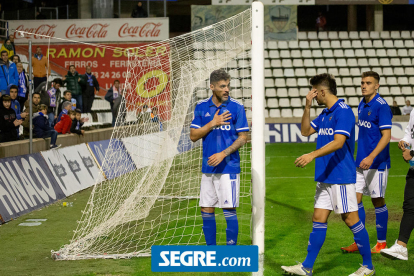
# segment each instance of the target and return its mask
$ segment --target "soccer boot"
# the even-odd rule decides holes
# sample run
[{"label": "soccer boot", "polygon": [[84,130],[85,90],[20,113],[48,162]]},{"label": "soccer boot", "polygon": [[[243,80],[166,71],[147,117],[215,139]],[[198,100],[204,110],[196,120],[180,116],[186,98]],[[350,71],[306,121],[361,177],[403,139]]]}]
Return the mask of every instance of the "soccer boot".
[{"label": "soccer boot", "polygon": [[288,275],[301,275],[312,276],[313,270],[311,269],[309,270],[304,268],[301,262],[296,265],[292,266],[281,266],[282,270]]},{"label": "soccer boot", "polygon": [[373,267],[372,270],[367,268],[367,266],[360,265],[362,266],[355,272],[349,275],[350,276],[371,276],[376,274],[375,270]]},{"label": "soccer boot", "polygon": [[340,249],[344,252],[342,253],[349,253],[358,252],[359,250],[357,245],[354,241],[354,243],[347,247],[343,247]]},{"label": "soccer boot", "polygon": [[407,248],[400,245],[396,241],[394,245],[387,249],[382,249],[380,252],[381,255],[390,259],[408,260],[408,250]]},{"label": "soccer boot", "polygon": [[382,249],[386,249],[387,247],[387,246],[386,242],[381,243],[377,242],[377,244],[371,249],[371,253],[374,254],[380,253],[380,252]]}]

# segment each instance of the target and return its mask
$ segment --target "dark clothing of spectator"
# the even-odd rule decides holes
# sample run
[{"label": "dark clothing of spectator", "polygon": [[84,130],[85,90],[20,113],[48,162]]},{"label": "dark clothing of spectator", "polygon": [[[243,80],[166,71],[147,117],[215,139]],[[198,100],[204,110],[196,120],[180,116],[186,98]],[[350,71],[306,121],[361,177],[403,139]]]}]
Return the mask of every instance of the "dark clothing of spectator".
[{"label": "dark clothing of spectator", "polygon": [[98,90],[99,92],[99,84],[95,76],[92,74],[85,73],[85,75],[83,75],[85,83],[83,93],[82,91],[83,109],[82,113],[90,113],[93,103],[95,95],[95,88],[97,92]]},{"label": "dark clothing of spectator", "polygon": [[[47,81],[43,82],[36,88],[35,92],[40,94],[40,104],[44,104],[48,106],[48,114],[51,113],[57,115],[56,110],[57,112],[56,106],[53,106],[53,103],[51,106],[51,100],[50,96],[48,92],[52,87],[52,82],[48,82],[46,88],[46,82]],[[56,98],[55,101],[55,105],[57,104],[56,103],[60,102],[61,97],[61,93],[60,89],[57,89],[55,93]]]},{"label": "dark clothing of spectator", "polygon": [[141,6],[142,7],[136,6],[136,8],[132,11],[131,16],[133,18],[144,18],[148,17],[148,14],[146,10]]},{"label": "dark clothing of spectator", "polygon": [[55,125],[54,129],[59,133],[66,134],[66,133],[70,133],[70,129],[72,125],[72,121],[69,115],[64,114],[61,118],[61,120]]},{"label": "dark clothing of spectator", "polygon": [[114,100],[114,96],[115,96],[115,98],[120,94],[116,93],[115,93],[116,95],[114,95],[114,87],[113,85],[107,92],[105,96],[105,100],[109,102],[110,103],[111,111],[113,110]]},{"label": "dark clothing of spectator", "polygon": [[[23,133],[24,137],[28,138],[30,134],[29,133],[30,129],[29,128],[30,124],[30,120],[28,119],[24,121],[23,120],[22,126],[23,124]],[[34,114],[38,112],[38,109],[40,104],[36,105],[32,102],[32,113]],[[30,112],[29,107],[29,105],[30,103],[28,99],[24,104],[25,109],[24,110],[28,113]],[[27,118],[29,118],[28,116]]]},{"label": "dark clothing of spectator", "polygon": [[36,20],[42,20],[47,19],[47,16],[40,11],[39,11],[36,17]]},{"label": "dark clothing of spectator", "polygon": [[18,140],[18,135],[17,131],[19,127],[14,125],[14,121],[16,120],[16,114],[14,110],[10,108],[6,109],[3,105],[3,102],[1,97],[0,104],[1,104],[0,109],[0,142],[5,142],[14,141]]},{"label": "dark clothing of spectator", "polygon": [[6,93],[8,87],[12,85],[18,85],[19,77],[16,66],[16,64],[7,62],[8,63],[4,63],[0,58],[0,91],[2,95]]},{"label": "dark clothing of spectator", "polygon": [[54,130],[54,128],[49,126],[49,122],[47,116],[41,112],[38,112],[33,115],[33,119],[34,133],[38,138],[46,138],[51,137],[51,144],[54,145],[56,144],[56,140],[57,138],[58,132]]},{"label": "dark clothing of spectator", "polygon": [[393,115],[401,115],[401,109],[397,106],[390,106],[391,110]]},{"label": "dark clothing of spectator", "polygon": [[[58,113],[56,113],[60,115],[62,111],[63,107],[62,107],[64,102],[68,101],[66,98],[62,98],[60,103],[58,107]],[[72,110],[75,110],[76,108],[76,101],[73,97],[70,102],[72,103]]]},{"label": "dark clothing of spectator", "polygon": [[79,135],[81,135],[82,134],[81,129],[81,128],[83,124],[79,119],[79,121],[75,118],[72,122],[72,127],[71,125],[70,131],[71,133],[75,133]]},{"label": "dark clothing of spectator", "polygon": [[84,76],[83,75],[79,75],[77,71],[73,74],[69,71],[68,70],[68,74],[64,77],[67,78],[62,82],[66,84],[67,90],[70,90],[74,99],[76,99],[76,104],[78,109],[83,110],[82,91],[82,86],[80,86],[85,84]]},{"label": "dark clothing of spectator", "polygon": [[118,114],[120,114],[120,116],[118,120],[119,124],[121,124],[125,122],[126,114],[126,108],[125,103],[126,102],[122,101],[123,97],[124,96],[120,95],[114,100],[114,103],[112,111],[113,119],[112,126],[115,126],[115,122],[117,117],[118,117]]},{"label": "dark clothing of spectator", "polygon": [[[10,41],[11,43],[11,44],[14,54],[17,54],[16,51],[14,42]],[[10,39],[10,37],[7,37],[7,39]]]},{"label": "dark clothing of spectator", "polygon": [[19,87],[18,94],[18,98],[17,98],[20,104],[21,111],[22,113],[24,105],[28,98],[29,92],[29,83],[28,78],[24,69],[23,70],[21,74],[19,74],[19,82],[18,89]]}]

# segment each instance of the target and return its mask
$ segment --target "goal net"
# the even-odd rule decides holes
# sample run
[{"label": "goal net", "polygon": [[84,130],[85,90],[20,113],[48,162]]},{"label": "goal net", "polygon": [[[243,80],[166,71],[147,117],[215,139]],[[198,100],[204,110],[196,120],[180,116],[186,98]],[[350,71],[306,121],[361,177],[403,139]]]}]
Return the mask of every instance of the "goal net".
[{"label": "goal net", "polygon": [[[56,259],[67,260],[94,258],[126,258],[151,255],[151,245],[205,245],[199,203],[202,157],[202,141],[194,143],[189,139],[190,127],[196,103],[213,95],[209,87],[209,75],[213,70],[224,68],[231,76],[231,97],[244,104],[248,118],[251,118],[251,68],[250,64],[251,34],[251,9],[241,13],[211,26],[171,39],[151,44],[154,50],[148,59],[139,54],[139,48],[124,49],[128,54],[128,66],[124,92],[112,137],[101,168],[107,180],[95,184],[71,242],[52,254]],[[252,208],[251,167],[250,160],[251,146],[249,142],[239,151],[241,158],[240,205],[237,209],[239,224],[239,244],[251,244],[251,218]],[[217,231],[217,244],[226,244],[226,222],[221,210],[216,209]]]}]

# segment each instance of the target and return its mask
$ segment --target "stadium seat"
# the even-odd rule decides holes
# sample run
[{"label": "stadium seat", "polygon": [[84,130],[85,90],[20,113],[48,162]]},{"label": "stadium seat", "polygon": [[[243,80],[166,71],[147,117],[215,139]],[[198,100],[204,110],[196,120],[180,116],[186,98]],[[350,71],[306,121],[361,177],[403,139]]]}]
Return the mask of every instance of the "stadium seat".
[{"label": "stadium seat", "polygon": [[361,84],[361,78],[359,77],[355,77],[354,76],[353,81],[354,86],[360,86]]},{"label": "stadium seat", "polygon": [[360,102],[358,98],[359,97],[348,97],[347,100],[347,104],[352,107],[358,106]]},{"label": "stadium seat", "polygon": [[334,57],[338,58],[343,57],[344,57],[344,53],[342,49],[335,49],[334,52]]},{"label": "stadium seat", "polygon": [[400,58],[391,58],[390,60],[390,64],[393,66],[400,66],[401,64]]},{"label": "stadium seat", "polygon": [[290,51],[288,50],[280,50],[280,54],[279,57],[282,58],[287,59],[285,58],[290,58]]},{"label": "stadium seat", "polygon": [[305,76],[307,75],[304,68],[295,68],[295,73],[294,71],[295,76],[302,77],[300,76]]},{"label": "stadium seat", "polygon": [[[405,74],[404,68],[402,67],[394,67],[394,75],[399,76],[404,76]],[[392,62],[391,63],[392,65]]]},{"label": "stadium seat", "polygon": [[342,85],[347,86],[353,86],[352,78],[348,77],[344,77],[346,78],[342,78]]},{"label": "stadium seat", "polygon": [[341,97],[345,96],[345,92],[343,87],[337,87],[337,96]]},{"label": "stadium seat", "polygon": [[390,39],[390,32],[388,31],[381,31],[380,34],[380,38],[384,40],[386,39]]},{"label": "stadium seat", "polygon": [[278,88],[277,91],[277,97],[288,97],[288,90],[285,88]]},{"label": "stadium seat", "polygon": [[282,109],[281,112],[281,117],[285,118],[289,118],[293,116],[292,111],[289,107],[288,109]]},{"label": "stadium seat", "polygon": [[289,87],[297,87],[297,83],[295,78],[287,78],[286,81],[286,86]]},{"label": "stadium seat", "polygon": [[322,58],[323,56],[322,51],[320,50],[312,50],[312,57],[315,58]]},{"label": "stadium seat", "polygon": [[355,49],[359,49],[362,48],[362,45],[360,40],[352,40],[352,44],[351,47]]},{"label": "stadium seat", "polygon": [[391,40],[384,40],[384,47],[387,48],[394,48],[393,41]]},{"label": "stadium seat", "polygon": [[399,56],[397,54],[397,50],[395,49],[387,49],[386,52],[387,56],[390,57],[395,57]]},{"label": "stadium seat", "polygon": [[269,53],[269,58],[278,58],[280,57],[279,52],[278,50],[270,50]]},{"label": "stadium seat", "polygon": [[359,39],[359,33],[356,31],[353,31],[349,32],[349,39],[353,40],[354,39]]},{"label": "stadium seat", "polygon": [[330,41],[328,40],[323,40],[325,41],[321,41],[321,45],[320,46],[322,49],[327,48],[331,48]]},{"label": "stadium seat", "polygon": [[276,89],[274,88],[266,88],[265,91],[265,96],[268,97],[275,97],[277,96],[276,91]]},{"label": "stadium seat", "polygon": [[294,58],[301,58],[302,56],[301,51],[299,50],[292,50],[290,54],[291,57]]},{"label": "stadium seat", "polygon": [[284,76],[287,77],[293,77],[295,76],[294,69],[284,69]]},{"label": "stadium seat", "polygon": [[340,68],[339,71],[339,76],[344,77],[346,77],[350,75],[350,73],[349,68],[345,67],[344,68]]},{"label": "stadium seat", "polygon": [[[367,49],[366,52],[365,51],[367,57],[376,57],[376,53],[375,49]],[[364,55],[358,55],[358,57],[364,57]]]},{"label": "stadium seat", "polygon": [[401,58],[401,65],[406,66],[411,66],[413,65],[410,58]]},{"label": "stadium seat", "polygon": [[299,48],[304,49],[309,49],[309,42],[307,41],[300,41],[299,44]]},{"label": "stadium seat", "polygon": [[240,80],[238,79],[231,79],[230,83],[231,87],[236,88],[236,87],[240,87],[241,85]]},{"label": "stadium seat", "polygon": [[278,49],[277,45],[277,41],[268,41],[267,44],[267,48],[270,49]]},{"label": "stadium seat", "polygon": [[388,105],[392,106],[393,102],[393,98],[391,97],[383,97],[384,99],[388,104]]},{"label": "stadium seat", "polygon": [[350,71],[350,75],[353,76],[361,76],[361,72],[359,68],[351,68]]},{"label": "stadium seat", "polygon": [[355,117],[359,116],[358,115],[358,109],[359,108],[355,107],[353,108],[352,109],[352,110],[354,114]]},{"label": "stadium seat", "polygon": [[[398,77],[398,85],[407,85],[409,84],[408,77]],[[413,84],[412,82],[411,85]]]},{"label": "stadium seat", "polygon": [[308,87],[310,85],[308,80],[305,78],[299,78],[298,81],[297,85],[300,87]]},{"label": "stadium seat", "polygon": [[392,95],[401,95],[401,91],[400,87],[394,86],[392,88],[391,86],[390,93]]},{"label": "stadium seat", "polygon": [[204,59],[204,52],[202,51],[194,51],[194,58],[197,59]]},{"label": "stadium seat", "polygon": [[394,99],[397,103],[397,105],[401,106],[405,105],[405,100],[403,96],[398,96],[400,97],[395,97]]},{"label": "stadium seat", "polygon": [[[251,88],[252,86],[252,84],[251,79],[242,79],[241,82],[241,87],[247,88]],[[251,93],[250,94],[251,96]]]},{"label": "stadium seat", "polygon": [[384,48],[384,46],[382,40],[374,40],[373,43],[373,47],[376,48]]},{"label": "stadium seat", "polygon": [[281,49],[289,49],[288,44],[288,43],[289,42],[280,40],[279,42],[278,40],[278,48]]},{"label": "stadium seat", "polygon": [[384,96],[385,95],[390,95],[390,90],[388,86],[382,86],[384,87],[380,87],[379,90],[380,95]]},{"label": "stadium seat", "polygon": [[297,49],[299,48],[299,44],[298,41],[289,41],[288,44],[289,49]]},{"label": "stadium seat", "polygon": [[348,58],[352,58],[355,57],[355,54],[353,49],[346,49],[344,53],[344,56]]},{"label": "stadium seat", "polygon": [[395,40],[394,43],[394,47],[397,48],[402,48],[406,47],[404,45],[404,41],[402,40]]},{"label": "stadium seat", "polygon": [[279,107],[278,100],[279,99],[273,98],[269,98],[267,101],[267,107],[270,108],[277,108]]},{"label": "stadium seat", "polygon": [[357,95],[355,87],[346,87],[345,90],[345,95],[348,96],[355,96]]},{"label": "stadium seat", "polygon": [[302,50],[302,57],[306,59],[307,58],[312,58],[312,51],[310,50]]},{"label": "stadium seat", "polygon": [[293,62],[293,67],[302,67],[304,66],[303,61],[302,59],[294,59]]},{"label": "stadium seat", "polygon": [[347,39],[349,38],[348,33],[349,32],[344,31],[340,31],[338,35],[339,37],[339,39],[344,40],[342,39]]},{"label": "stadium seat", "polygon": [[323,59],[321,58],[319,59],[315,59],[314,61],[315,67],[325,67],[325,63]]},{"label": "stadium seat", "polygon": [[250,119],[251,117],[252,119],[252,113],[251,109],[246,109],[246,118]]},{"label": "stadium seat", "polygon": [[371,66],[377,66],[379,65],[379,61],[378,58],[369,58],[368,62],[370,65]]},{"label": "stadium seat", "polygon": [[306,67],[314,67],[314,63],[313,59],[305,59],[303,64],[305,68]]},{"label": "stadium seat", "polygon": [[377,49],[376,51],[376,55],[379,57],[387,57],[388,55],[387,56],[387,51],[384,49]]},{"label": "stadium seat", "polygon": [[336,67],[336,63],[335,59],[325,59],[325,63],[327,67]]},{"label": "stadium seat", "polygon": [[382,73],[382,68],[380,67],[374,67],[373,66],[372,71],[377,72],[381,77]]},{"label": "stadium seat", "polygon": [[276,80],[275,78],[275,87],[286,87],[286,84],[285,79],[281,78],[277,78]]},{"label": "stadium seat", "polygon": [[315,75],[316,75],[316,69],[314,68],[306,68],[306,76],[311,77]]},{"label": "stadium seat", "polygon": [[335,77],[337,77],[339,74],[339,72],[337,68],[328,68],[328,73],[334,76]]},{"label": "stadium seat", "polygon": [[308,40],[316,40],[318,39],[317,32],[311,31],[312,32],[308,32]]},{"label": "stadium seat", "polygon": [[273,69],[273,77],[284,77],[284,74],[283,69]]},{"label": "stadium seat", "polygon": [[361,58],[359,59],[358,60],[358,65],[361,66],[369,66],[368,61],[366,58]]},{"label": "stadium seat", "polygon": [[281,117],[280,110],[278,109],[270,109],[269,112],[269,117],[272,118],[279,118]]},{"label": "stadium seat", "polygon": [[[240,89],[233,89],[230,91],[231,97],[238,99],[239,99],[243,97],[242,92]],[[205,97],[200,97],[203,98],[207,98],[207,91],[205,91],[206,93]]]},{"label": "stadium seat", "polygon": [[250,109],[252,106],[252,100],[250,99],[245,99],[243,105],[244,103],[244,106]]},{"label": "stadium seat", "polygon": [[272,70],[270,69],[266,69],[265,67],[264,74],[265,78],[268,77],[272,77],[273,75],[272,74]]},{"label": "stadium seat", "polygon": [[352,45],[350,40],[342,40],[341,42],[341,46],[343,49],[352,48]]},{"label": "stadium seat", "polygon": [[279,100],[279,106],[282,107],[290,107],[290,100],[287,98],[282,98],[280,99]]},{"label": "stadium seat", "polygon": [[408,51],[408,55],[411,57],[414,57],[414,49],[409,49]]},{"label": "stadium seat", "polygon": [[319,41],[310,41],[310,48],[313,49],[320,49]]},{"label": "stadium seat", "polygon": [[307,38],[307,33],[305,32],[298,32],[298,40],[306,40]]},{"label": "stadium seat", "polygon": [[401,38],[406,39],[411,39],[410,31],[401,31]]},{"label": "stadium seat", "polygon": [[269,118],[269,110],[268,109],[264,109],[264,114],[265,118]]},{"label": "stadium seat", "polygon": [[323,55],[326,59],[327,58],[333,57],[333,51],[330,49],[324,49],[323,51]]},{"label": "stadium seat", "polygon": [[300,88],[299,92],[300,96],[305,97],[306,97],[309,91],[309,88],[307,87],[303,87],[301,88]]},{"label": "stadium seat", "polygon": [[412,95],[413,92],[411,87],[409,86],[404,86],[403,88],[402,86],[402,91],[401,91],[403,95]]},{"label": "stadium seat", "polygon": [[413,48],[414,46],[414,41],[412,40],[406,40],[404,43],[406,48]]},{"label": "stadium seat", "polygon": [[370,37],[369,32],[367,31],[363,31],[359,32],[359,38],[362,40],[371,38]]},{"label": "stadium seat", "polygon": [[318,39],[323,40],[329,39],[328,38],[328,33],[326,32],[319,32],[318,35]]},{"label": "stadium seat", "polygon": [[341,49],[341,44],[339,40],[334,40],[332,41],[331,42],[331,48],[337,49]]},{"label": "stadium seat", "polygon": [[335,31],[330,31],[328,34],[328,38],[331,40],[338,39],[338,33]]},{"label": "stadium seat", "polygon": [[392,67],[384,67],[383,69],[383,73],[381,73],[385,76],[392,76],[394,75]]},{"label": "stadium seat", "polygon": [[300,98],[292,98],[290,102],[290,105],[293,107],[302,107],[302,104]]},{"label": "stadium seat", "polygon": [[274,68],[278,68],[282,67],[281,60],[279,59],[272,59],[271,62],[270,67]]},{"label": "stadium seat", "polygon": [[379,39],[380,37],[380,36],[379,32],[375,31],[371,31],[370,34],[370,38],[373,39]]},{"label": "stadium seat", "polygon": [[270,68],[271,66],[270,60],[269,59],[265,59],[264,62],[264,67],[266,68]]},{"label": "stadium seat", "polygon": [[289,88],[288,92],[288,96],[291,97],[299,97],[299,89],[297,88]]},{"label": "stadium seat", "polygon": [[390,37],[393,39],[398,39],[402,36],[400,36],[400,32],[398,31],[391,31]]},{"label": "stadium seat", "polygon": [[293,111],[293,117],[296,117],[301,118],[303,115],[303,109],[301,108],[294,108]]},{"label": "stadium seat", "polygon": [[342,81],[341,77],[337,77],[335,78],[337,86],[342,86]]},{"label": "stadium seat", "polygon": [[265,87],[274,87],[275,85],[274,81],[275,80],[266,78],[264,82]]},{"label": "stadium seat", "polygon": [[414,74],[414,67],[406,67],[405,70],[405,75],[409,75],[413,76]]},{"label": "stadium seat", "polygon": [[363,48],[368,48],[366,49],[370,48],[373,48],[373,45],[371,40],[363,40],[362,45]]},{"label": "stadium seat", "polygon": [[216,52],[214,51],[205,51],[205,58],[208,59],[215,59],[216,57]]},{"label": "stadium seat", "polygon": [[355,65],[357,64],[356,61],[356,59],[348,59],[348,63],[346,59],[338,59],[336,62],[337,66],[340,67],[346,67],[351,65],[349,65],[351,61],[351,64],[353,60],[355,61]]},{"label": "stadium seat", "polygon": [[292,60],[290,59],[283,59],[282,62],[282,67],[292,67]]},{"label": "stadium seat", "polygon": [[380,58],[380,65],[383,66],[390,66],[390,63],[388,58]]},{"label": "stadium seat", "polygon": [[387,81],[385,82],[389,85],[398,85],[397,80],[397,78],[395,77],[387,77],[386,79]]}]

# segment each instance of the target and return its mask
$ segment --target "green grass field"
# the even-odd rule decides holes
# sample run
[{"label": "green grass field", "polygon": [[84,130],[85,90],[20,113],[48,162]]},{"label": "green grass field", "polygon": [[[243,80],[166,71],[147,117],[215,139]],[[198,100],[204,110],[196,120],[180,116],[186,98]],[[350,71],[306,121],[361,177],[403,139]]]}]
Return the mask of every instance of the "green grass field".
[{"label": "green grass field", "polygon": [[[0,227],[0,275],[152,275],[150,258],[135,258],[128,260],[92,260],[70,261],[53,261],[50,256],[50,250],[56,250],[70,240],[90,193],[90,189],[76,194],[65,200],[74,202],[73,207],[62,207],[60,202],[21,217]],[[282,275],[280,265],[293,265],[298,261],[303,261],[306,255],[307,242],[312,226],[313,198],[315,190],[315,182],[313,181],[314,163],[303,169],[295,168],[294,161],[297,157],[314,149],[316,144],[268,144],[266,148],[266,186],[265,275]],[[341,246],[348,245],[353,241],[351,232],[338,215],[332,214],[329,220],[327,238],[314,267],[314,275],[348,275],[357,270],[362,260],[359,254],[343,254],[340,250]],[[388,243],[392,244],[398,236],[399,224],[402,214],[403,193],[408,165],[403,161],[395,143],[391,144],[392,167],[388,181],[386,200],[390,215],[388,235]],[[413,275],[414,262],[411,256],[408,262],[392,261],[375,254],[373,260],[378,275],[394,276]],[[375,213],[369,198],[365,197],[364,201],[367,212],[367,227],[372,245],[376,242]],[[32,218],[44,218],[48,220],[37,227],[23,227],[18,224]],[[218,273],[158,273],[162,275],[221,275]],[[247,273],[226,273],[226,275],[250,275]],[[414,248],[412,240],[408,246]]]}]

